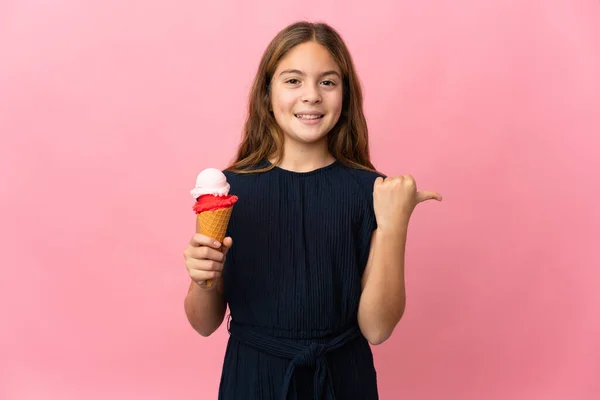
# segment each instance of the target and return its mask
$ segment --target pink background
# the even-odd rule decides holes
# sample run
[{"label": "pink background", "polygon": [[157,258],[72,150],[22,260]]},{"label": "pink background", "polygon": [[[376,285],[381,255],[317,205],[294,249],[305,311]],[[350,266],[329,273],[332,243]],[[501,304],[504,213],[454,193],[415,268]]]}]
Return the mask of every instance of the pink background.
[{"label": "pink background", "polygon": [[596,1],[348,1],[343,3],[332,1],[147,1],[5,0],[0,3],[0,183],[2,212],[0,298],[0,399],[215,399],[227,335],[223,327],[209,339],[198,336],[188,325],[182,308],[188,280],[181,255],[194,228],[189,191],[197,173],[207,166],[225,167],[238,143],[249,86],[264,47],[277,31],[296,19],[324,19],[339,29],[350,47],[365,89],[365,109],[370,127],[373,161],[387,175],[413,173],[421,188],[441,191],[444,203],[424,203],[415,212],[410,229],[407,260],[408,307],[391,340],[374,349],[382,399],[600,399],[599,255],[592,247],[600,237],[598,137],[600,130],[600,3]]}]

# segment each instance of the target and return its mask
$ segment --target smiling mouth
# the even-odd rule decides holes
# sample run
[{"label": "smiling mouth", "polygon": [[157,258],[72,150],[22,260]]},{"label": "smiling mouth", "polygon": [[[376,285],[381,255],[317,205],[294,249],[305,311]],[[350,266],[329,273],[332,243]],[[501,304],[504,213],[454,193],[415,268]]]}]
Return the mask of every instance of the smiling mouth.
[{"label": "smiling mouth", "polygon": [[296,117],[300,119],[311,120],[320,119],[324,117],[324,115],[322,114],[317,114],[319,115],[313,114],[309,114],[311,115],[305,114],[295,114],[295,118]]}]

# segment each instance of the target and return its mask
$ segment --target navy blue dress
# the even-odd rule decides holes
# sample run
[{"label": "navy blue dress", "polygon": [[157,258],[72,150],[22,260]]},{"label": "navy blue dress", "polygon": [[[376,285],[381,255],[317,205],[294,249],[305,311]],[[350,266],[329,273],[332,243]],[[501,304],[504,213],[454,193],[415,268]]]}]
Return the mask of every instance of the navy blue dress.
[{"label": "navy blue dress", "polygon": [[[319,399],[340,399],[371,400],[378,399],[376,373],[370,346],[358,329],[357,314],[361,289],[361,279],[368,257],[372,232],[376,227],[372,196],[374,180],[381,174],[347,167],[336,161],[331,165],[306,173],[291,172],[277,167],[267,172],[247,174],[224,172],[231,186],[230,193],[239,197],[232,214],[227,234],[233,238],[233,245],[228,254],[223,274],[225,297],[230,309],[230,315],[227,322],[230,335],[225,355],[219,391],[219,400]],[[259,167],[270,164],[266,160]]]}]

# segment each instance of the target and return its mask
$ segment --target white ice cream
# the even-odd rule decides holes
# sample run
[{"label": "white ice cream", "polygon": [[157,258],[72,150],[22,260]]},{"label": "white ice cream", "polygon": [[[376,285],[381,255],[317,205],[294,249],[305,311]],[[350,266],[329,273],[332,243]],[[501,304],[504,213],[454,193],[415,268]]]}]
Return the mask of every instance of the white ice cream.
[{"label": "white ice cream", "polygon": [[197,177],[195,187],[190,192],[192,196],[196,199],[202,195],[210,194],[216,196],[224,196],[228,195],[230,188],[225,176],[220,170],[213,168],[207,168],[200,172],[200,173]]}]

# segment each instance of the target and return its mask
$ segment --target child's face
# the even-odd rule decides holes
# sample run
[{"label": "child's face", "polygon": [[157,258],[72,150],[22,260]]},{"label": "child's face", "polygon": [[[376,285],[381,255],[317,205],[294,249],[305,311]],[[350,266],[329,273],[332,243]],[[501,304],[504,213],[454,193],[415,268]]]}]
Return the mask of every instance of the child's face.
[{"label": "child's face", "polygon": [[307,42],[294,47],[280,62],[271,81],[271,105],[275,119],[284,132],[286,140],[291,140],[305,144],[313,144],[322,141],[337,122],[342,111],[343,91],[341,73],[340,69],[326,48],[316,42]]}]

